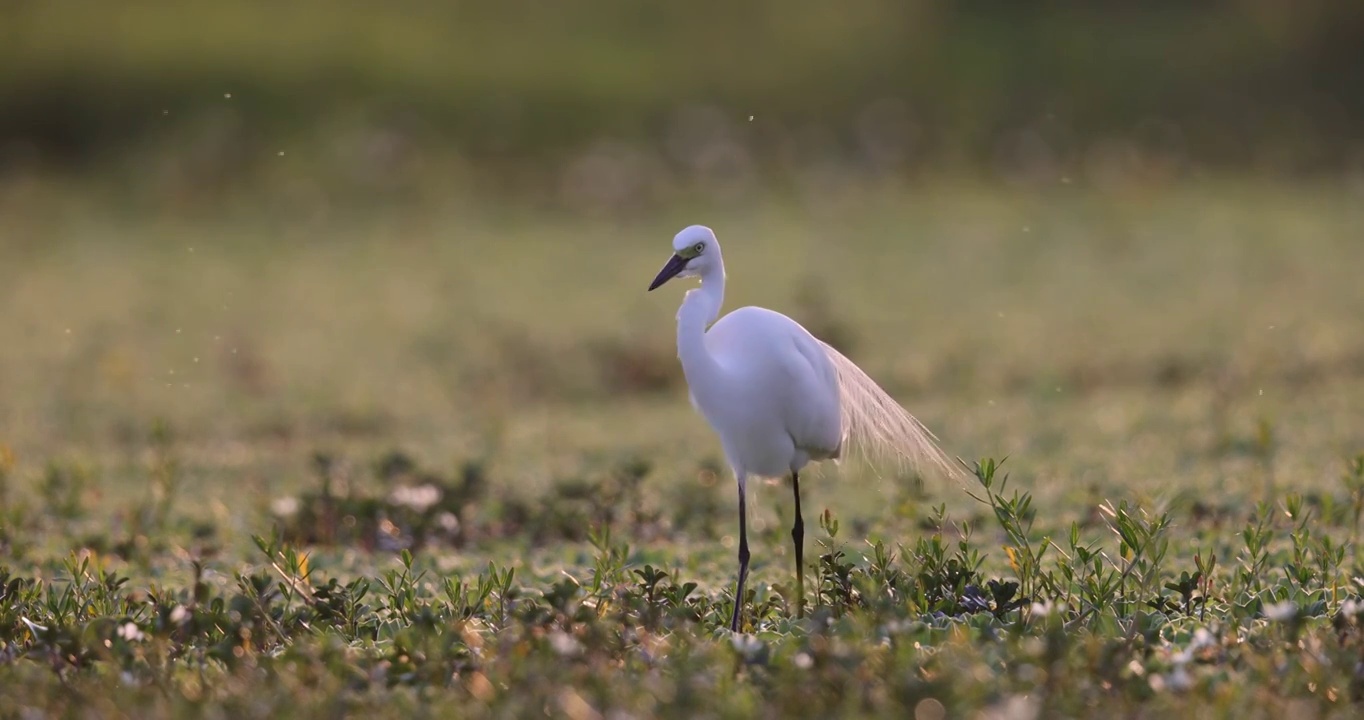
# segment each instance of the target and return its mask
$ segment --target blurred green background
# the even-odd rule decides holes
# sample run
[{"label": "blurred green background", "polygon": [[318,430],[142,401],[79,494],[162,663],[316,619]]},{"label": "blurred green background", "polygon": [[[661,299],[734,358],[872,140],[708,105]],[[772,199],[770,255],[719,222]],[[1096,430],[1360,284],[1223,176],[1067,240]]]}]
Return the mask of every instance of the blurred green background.
[{"label": "blurred green background", "polygon": [[[1364,9],[1350,1],[940,2],[925,0],[773,0],[640,3],[629,0],[436,2],[61,0],[10,0],[0,12],[0,153],[6,174],[37,168],[79,172],[122,163],[122,182],[161,172],[173,186],[246,182],[306,172],[327,192],[466,192],[515,193],[569,204],[614,206],[671,197],[680,186],[780,188],[813,167],[863,174],[911,176],[928,170],[1051,184],[1064,177],[1156,181],[1210,172],[1357,173],[1364,167]],[[163,153],[175,159],[153,166],[146,160]]]},{"label": "blurred green background", "polygon": [[532,491],[630,452],[655,461],[651,482],[691,489],[698,463],[719,457],[714,436],[688,405],[672,341],[679,286],[644,293],[679,227],[713,225],[727,251],[730,308],[753,302],[781,310],[839,344],[965,458],[1007,455],[1024,481],[1058,495],[1083,487],[1119,492],[1204,487],[1259,493],[1266,436],[1275,439],[1277,475],[1300,485],[1334,482],[1341,458],[1363,446],[1364,344],[1358,274],[1364,211],[1364,7],[1359,2],[923,2],[892,0],[645,3],[622,0],[553,2],[9,0],[0,9],[0,444],[13,452],[16,488],[39,483],[49,463],[84,463],[93,478],[88,502],[143,493],[149,428],[162,420],[173,428],[195,513],[219,513],[223,528],[261,529],[270,497],[311,481],[310,453],[336,452],[361,462],[397,446],[435,466],[487,459],[498,486]]}]

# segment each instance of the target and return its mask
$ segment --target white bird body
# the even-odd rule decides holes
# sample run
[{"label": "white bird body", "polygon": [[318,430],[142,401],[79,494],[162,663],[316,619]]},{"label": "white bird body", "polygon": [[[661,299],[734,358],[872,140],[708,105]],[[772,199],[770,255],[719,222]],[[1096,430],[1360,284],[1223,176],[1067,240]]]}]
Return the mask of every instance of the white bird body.
[{"label": "white bird body", "polygon": [[731,629],[738,631],[749,553],[746,537],[746,483],[748,476],[779,477],[791,473],[796,510],[792,536],[796,546],[798,613],[803,614],[803,522],[800,511],[799,471],[812,461],[843,458],[850,441],[921,466],[926,459],[951,476],[956,472],[927,429],[902,408],[853,363],[789,317],[769,309],[748,306],[733,311],[716,321],[724,298],[725,271],[718,241],[710,229],[696,224],[680,231],[673,240],[674,254],[649,287],[651,291],[674,277],[701,277],[701,287],[688,291],[677,314],[678,355],[688,383],[691,402],[716,432],[738,483],[740,510],[739,578]]},{"label": "white bird body", "polygon": [[713,325],[704,335],[705,345],[718,370],[712,382],[692,382],[692,374],[708,372],[684,365],[696,407],[720,437],[727,458],[737,473],[762,477],[782,477],[802,469],[810,460],[838,457],[842,439],[839,409],[839,392],[835,368],[814,336],[793,320],[777,312],[753,306],[733,310]]}]

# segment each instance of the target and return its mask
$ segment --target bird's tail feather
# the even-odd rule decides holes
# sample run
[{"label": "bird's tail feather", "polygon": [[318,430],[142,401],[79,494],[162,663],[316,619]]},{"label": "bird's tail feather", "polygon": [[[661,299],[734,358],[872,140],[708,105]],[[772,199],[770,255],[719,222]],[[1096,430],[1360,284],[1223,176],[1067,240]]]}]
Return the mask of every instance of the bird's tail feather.
[{"label": "bird's tail feather", "polygon": [[821,342],[835,369],[839,387],[843,434],[840,457],[848,457],[849,450],[861,454],[868,459],[888,459],[908,464],[921,473],[931,468],[960,481],[960,468],[939,446],[936,436],[892,398],[855,364],[827,343]]}]

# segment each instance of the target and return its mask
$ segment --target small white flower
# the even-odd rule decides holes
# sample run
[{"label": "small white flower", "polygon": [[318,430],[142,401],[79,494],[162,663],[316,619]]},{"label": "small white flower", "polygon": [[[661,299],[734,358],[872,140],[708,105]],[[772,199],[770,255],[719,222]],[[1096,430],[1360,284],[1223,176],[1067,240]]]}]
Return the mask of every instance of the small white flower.
[{"label": "small white flower", "polygon": [[128,622],[118,628],[117,632],[118,636],[128,641],[140,641],[146,637],[134,622]]},{"label": "small white flower", "polygon": [[807,653],[801,652],[795,656],[794,663],[796,667],[802,670],[809,670],[813,665],[813,658]]},{"label": "small white flower", "polygon": [[190,617],[190,611],[183,605],[177,605],[171,612],[169,617],[170,621],[176,625],[183,625]]},{"label": "small white flower", "polygon": [[1286,601],[1264,607],[1263,611],[1265,616],[1269,619],[1276,622],[1285,622],[1294,618],[1297,614],[1298,610],[1298,606],[1291,601]]},{"label": "small white flower", "polygon": [[549,635],[549,642],[554,651],[562,656],[571,657],[578,655],[583,648],[577,639],[567,633],[560,630],[556,630]]},{"label": "small white flower", "polygon": [[288,496],[278,498],[271,502],[271,510],[276,516],[285,517],[290,517],[297,513],[300,507],[300,502],[296,497]]},{"label": "small white flower", "polygon": [[409,507],[418,512],[423,512],[441,499],[441,492],[439,488],[429,483],[421,486],[411,487],[401,487],[394,489],[389,498],[391,504]]},{"label": "small white flower", "polygon": [[1040,618],[1044,618],[1053,614],[1062,613],[1066,610],[1066,606],[1064,602],[1054,602],[1050,600],[1040,602],[1035,602],[1030,605],[1030,613],[1033,617]]}]

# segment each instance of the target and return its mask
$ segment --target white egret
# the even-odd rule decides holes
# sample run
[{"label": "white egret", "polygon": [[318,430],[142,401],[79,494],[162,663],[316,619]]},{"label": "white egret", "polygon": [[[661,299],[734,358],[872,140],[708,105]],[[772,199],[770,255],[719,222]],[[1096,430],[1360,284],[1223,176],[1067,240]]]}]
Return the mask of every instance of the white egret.
[{"label": "white egret", "polygon": [[810,461],[839,460],[853,448],[906,461],[918,469],[932,466],[952,477],[958,471],[936,443],[936,437],[846,357],[783,314],[753,306],[736,309],[716,322],[723,301],[726,277],[719,242],[711,229],[695,224],[680,231],[673,240],[674,253],[649,286],[650,292],[675,277],[700,277],[700,287],[687,291],[676,317],[678,352],[692,403],[716,433],[737,480],[739,495],[739,568],[731,630],[738,632],[750,554],[746,536],[746,482],[750,476],[780,478],[790,473],[795,500],[795,517],[792,531],[797,573],[797,613],[803,617],[803,520],[800,507],[799,473]]}]

